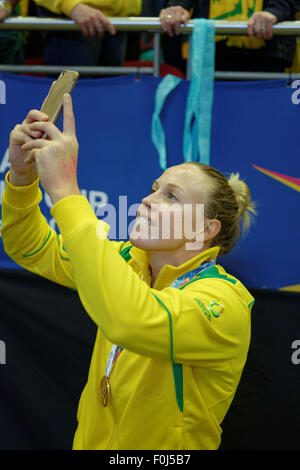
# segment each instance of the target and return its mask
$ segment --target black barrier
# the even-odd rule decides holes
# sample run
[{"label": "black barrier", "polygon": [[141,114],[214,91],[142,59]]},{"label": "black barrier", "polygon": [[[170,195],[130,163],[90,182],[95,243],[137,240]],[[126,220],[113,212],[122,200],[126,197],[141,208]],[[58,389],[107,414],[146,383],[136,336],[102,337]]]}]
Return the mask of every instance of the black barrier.
[{"label": "black barrier", "polygon": [[53,283],[23,270],[1,270],[0,275],[0,338],[5,344],[5,355],[0,366],[0,449],[71,449],[77,423],[76,418],[76,411],[81,392],[86,382],[96,330],[95,326],[85,312],[76,292]]},{"label": "black barrier", "polygon": [[300,402],[299,398],[300,382],[300,293],[296,293],[258,289],[250,290],[256,299],[255,306],[252,313],[252,337],[247,362],[235,398],[222,426],[224,430],[221,449],[258,449],[262,450],[289,449],[300,450]]},{"label": "black barrier", "polygon": [[[79,397],[86,382],[91,355],[96,332],[96,327],[85,312],[75,291],[59,286],[23,270],[0,270],[0,450],[10,450],[71,449],[73,437],[76,427],[76,414]],[[256,300],[252,318],[252,339],[247,362],[236,396],[222,425],[223,431],[221,450],[242,449],[300,449],[300,402],[299,398],[300,382],[300,294],[258,289],[250,289]]]}]

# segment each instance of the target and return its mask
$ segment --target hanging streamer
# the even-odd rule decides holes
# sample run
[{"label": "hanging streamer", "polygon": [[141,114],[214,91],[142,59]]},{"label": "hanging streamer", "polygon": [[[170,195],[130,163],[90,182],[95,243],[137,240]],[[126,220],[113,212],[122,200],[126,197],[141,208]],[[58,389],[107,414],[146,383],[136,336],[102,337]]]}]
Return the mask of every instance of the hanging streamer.
[{"label": "hanging streamer", "polygon": [[[194,161],[198,160],[203,163],[209,164],[210,160],[210,144],[211,118],[213,99],[215,46],[214,38],[215,34],[214,20],[199,19],[195,19],[192,37],[191,57],[192,71],[192,77],[188,93],[183,138],[183,155],[185,161]],[[163,171],[167,168],[167,154],[165,134],[163,128],[160,117],[161,112],[168,96],[181,81],[178,77],[167,75],[158,85],[155,97],[154,110],[152,118],[152,140],[158,152],[160,166]]]},{"label": "hanging streamer", "polygon": [[215,29],[213,20],[195,19],[191,45],[191,81],[187,101],[183,139],[183,155],[185,161],[199,161],[206,164],[210,164],[210,143],[211,123],[213,99],[214,75],[215,45],[214,39],[215,35]]},{"label": "hanging streamer", "polygon": [[158,152],[159,156],[159,163],[162,170],[165,170],[167,167],[167,156],[165,135],[162,124],[160,118],[160,114],[163,108],[166,99],[173,90],[181,81],[181,79],[175,76],[171,75],[166,75],[163,80],[159,84],[155,95],[154,112],[152,118],[152,140]]}]

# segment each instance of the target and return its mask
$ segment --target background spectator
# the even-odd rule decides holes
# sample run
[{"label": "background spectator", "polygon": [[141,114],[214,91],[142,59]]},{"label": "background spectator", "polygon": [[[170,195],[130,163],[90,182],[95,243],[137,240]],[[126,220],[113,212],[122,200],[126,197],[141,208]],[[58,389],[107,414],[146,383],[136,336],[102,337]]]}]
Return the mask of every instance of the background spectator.
[{"label": "background spectator", "polygon": [[126,1],[114,0],[107,1],[101,0],[83,0],[79,3],[75,0],[63,0],[59,2],[50,0],[35,0],[36,6],[36,16],[41,17],[52,17],[57,18],[62,17],[69,18],[79,25],[81,31],[75,32],[59,31],[43,32],[42,37],[43,41],[44,61],[45,65],[68,65],[91,66],[103,65],[108,66],[121,66],[125,58],[126,52],[126,33],[117,33],[114,27],[110,22],[108,17],[125,16],[123,17],[140,15],[141,9],[141,0],[124,0]]},{"label": "background spectator", "polygon": [[[251,5],[245,0],[240,0],[237,4],[231,0],[222,0],[215,2],[208,0],[166,0],[160,14],[163,27],[169,34],[164,40],[163,44],[166,63],[171,63],[182,69],[185,69],[185,58],[181,50],[182,42],[182,36],[178,36],[178,27],[181,21],[190,17],[195,18],[207,18],[234,21],[248,20],[248,33],[250,37],[216,37],[216,70],[282,72],[293,63],[296,41],[294,37],[282,36],[272,37],[272,27],[276,22],[295,20],[296,0],[263,0],[259,9],[259,2],[254,0]],[[172,32],[175,36],[171,37]]]},{"label": "background spectator", "polygon": [[[0,30],[0,64],[22,64],[25,57],[25,48],[27,40],[27,36],[25,32],[21,31],[12,31]],[[11,16],[27,15],[28,7],[28,0],[8,0],[4,1],[0,1],[0,23]]]}]

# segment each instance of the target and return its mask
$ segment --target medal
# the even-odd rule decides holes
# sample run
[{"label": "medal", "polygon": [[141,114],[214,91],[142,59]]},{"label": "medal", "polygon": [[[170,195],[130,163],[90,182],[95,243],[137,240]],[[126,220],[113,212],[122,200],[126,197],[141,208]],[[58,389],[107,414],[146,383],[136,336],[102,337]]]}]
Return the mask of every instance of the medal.
[{"label": "medal", "polygon": [[100,392],[102,403],[102,404],[105,408],[108,404],[111,398],[111,387],[109,381],[110,374],[112,370],[112,368],[119,356],[123,349],[116,345],[113,345],[109,356],[105,372],[105,374],[101,380],[100,385]]},{"label": "medal", "polygon": [[103,406],[106,407],[110,399],[111,393],[111,388],[109,382],[109,378],[105,376],[104,376],[101,381],[100,386],[101,397]]}]

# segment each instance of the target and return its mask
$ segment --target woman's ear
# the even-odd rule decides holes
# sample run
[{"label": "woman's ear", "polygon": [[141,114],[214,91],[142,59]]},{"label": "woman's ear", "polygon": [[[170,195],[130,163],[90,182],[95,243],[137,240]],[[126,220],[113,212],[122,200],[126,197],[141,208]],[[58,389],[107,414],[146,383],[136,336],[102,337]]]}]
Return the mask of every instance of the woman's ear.
[{"label": "woman's ear", "polygon": [[210,240],[217,236],[217,235],[220,231],[221,227],[221,223],[220,221],[216,219],[211,219],[213,220],[206,221],[207,224],[204,231],[204,237],[205,241],[208,240]]}]

